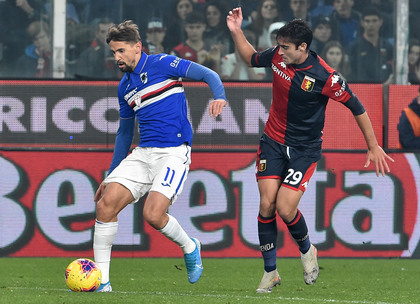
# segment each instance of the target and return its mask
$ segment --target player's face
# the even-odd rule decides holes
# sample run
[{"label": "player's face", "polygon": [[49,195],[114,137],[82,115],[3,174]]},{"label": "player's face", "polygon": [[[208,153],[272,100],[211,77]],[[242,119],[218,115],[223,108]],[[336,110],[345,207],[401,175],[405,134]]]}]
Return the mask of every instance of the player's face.
[{"label": "player's face", "polygon": [[119,68],[123,72],[133,72],[141,56],[141,50],[142,46],[141,42],[131,43],[123,41],[111,41],[109,44],[110,49]]},{"label": "player's face", "polygon": [[285,64],[300,64],[304,62],[308,56],[308,54],[306,51],[306,43],[302,43],[300,46],[296,47],[296,45],[283,38],[280,37],[277,41],[279,46],[278,53],[283,59]]}]

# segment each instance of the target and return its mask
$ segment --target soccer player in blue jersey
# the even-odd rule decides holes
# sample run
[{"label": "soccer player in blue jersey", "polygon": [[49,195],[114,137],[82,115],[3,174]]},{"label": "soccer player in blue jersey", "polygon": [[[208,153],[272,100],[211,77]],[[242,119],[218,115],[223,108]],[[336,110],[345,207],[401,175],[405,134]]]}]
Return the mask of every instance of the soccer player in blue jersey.
[{"label": "soccer player in blue jersey", "polygon": [[234,8],[227,17],[227,24],[242,58],[251,67],[271,67],[273,74],[273,99],[268,118],[260,143],[257,158],[257,177],[260,196],[260,203],[258,219],[258,231],[260,246],[264,262],[264,275],[257,289],[258,293],[270,293],[273,287],[280,284],[280,278],[276,265],[276,246],[277,234],[276,211],[285,224],[300,250],[305,284],[314,284],[320,274],[317,259],[317,249],[311,244],[305,219],[298,207],[301,198],[315,169],[316,164],[321,157],[321,138],[324,125],[326,104],[330,98],[343,104],[351,110],[365,138],[368,149],[365,167],[369,166],[371,162],[375,164],[377,176],[389,171],[387,160],[394,161],[379,146],[368,116],[361,102],[353,93],[346,82],[314,52],[309,50],[312,39],[312,30],[305,21],[297,19],[291,21],[279,29],[276,36],[277,45],[258,53],[245,38],[241,29],[243,18],[241,8]]},{"label": "soccer player in blue jersey", "polygon": [[[93,247],[95,260],[102,272],[102,283],[98,291],[106,292],[112,291],[109,276],[111,249],[118,227],[117,214],[129,204],[135,202],[148,193],[143,210],[143,217],[149,224],[179,246],[183,250],[189,282],[194,283],[198,281],[203,270],[201,259],[201,244],[197,239],[189,237],[174,217],[167,213],[169,206],[174,203],[181,192],[186,179],[191,161],[192,128],[187,116],[187,104],[181,77],[207,82],[215,98],[209,105],[210,116],[218,117],[226,103],[225,90],[219,77],[215,72],[196,63],[166,54],[148,55],[142,52],[142,44],[137,25],[129,20],[113,26],[108,30],[107,41],[119,69],[125,73],[118,87],[120,122],[115,144],[114,152],[108,175],[100,185],[94,198],[97,204]],[[138,120],[140,135],[139,145],[127,157],[133,138],[134,123]]]}]

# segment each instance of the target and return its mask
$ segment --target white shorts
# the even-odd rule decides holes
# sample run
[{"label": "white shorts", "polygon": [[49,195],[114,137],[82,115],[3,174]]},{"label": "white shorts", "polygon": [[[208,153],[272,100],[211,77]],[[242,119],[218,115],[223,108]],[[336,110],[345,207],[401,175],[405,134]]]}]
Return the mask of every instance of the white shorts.
[{"label": "white shorts", "polygon": [[134,198],[133,203],[137,201],[150,191],[156,191],[163,194],[170,200],[172,205],[176,200],[177,196],[181,193],[189,170],[189,166],[191,162],[191,147],[185,144],[177,147],[158,148],[154,147],[136,147],[111,173],[103,182],[108,183],[116,182],[126,187],[132,194]]}]

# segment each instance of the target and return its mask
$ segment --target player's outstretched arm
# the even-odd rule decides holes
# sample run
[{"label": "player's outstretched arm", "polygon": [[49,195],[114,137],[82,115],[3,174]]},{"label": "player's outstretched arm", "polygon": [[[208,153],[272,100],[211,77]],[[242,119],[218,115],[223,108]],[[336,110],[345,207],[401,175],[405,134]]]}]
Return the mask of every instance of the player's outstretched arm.
[{"label": "player's outstretched arm", "polygon": [[357,123],[363,134],[368,147],[367,158],[365,165],[367,168],[372,161],[375,166],[376,170],[376,174],[378,177],[380,173],[384,177],[385,173],[389,173],[390,171],[387,160],[394,162],[394,160],[383,151],[383,150],[378,144],[376,137],[374,133],[373,128],[367,113],[365,111],[363,114],[355,116]]},{"label": "player's outstretched arm", "polygon": [[252,45],[248,42],[243,33],[241,27],[243,19],[241,8],[240,7],[234,9],[230,11],[227,17],[227,25],[231,33],[233,40],[238,51],[245,63],[249,66],[251,66],[251,60],[252,56],[256,51]]},{"label": "player's outstretched arm", "polygon": [[189,78],[200,81],[203,81],[207,83],[212,91],[214,96],[214,100],[210,103],[209,112],[210,116],[217,117],[222,111],[223,107],[227,105],[224,87],[222,82],[218,74],[212,70],[196,63],[192,62],[188,71],[187,76]]}]

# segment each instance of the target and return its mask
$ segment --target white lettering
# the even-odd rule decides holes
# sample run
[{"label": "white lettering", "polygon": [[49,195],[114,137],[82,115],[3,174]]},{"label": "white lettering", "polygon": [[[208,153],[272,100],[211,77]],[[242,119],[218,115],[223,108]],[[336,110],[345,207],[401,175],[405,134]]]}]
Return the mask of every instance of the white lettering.
[{"label": "white lettering", "polygon": [[45,97],[33,97],[31,100],[31,132],[38,133],[45,133],[47,130],[47,101]]},{"label": "white lettering", "polygon": [[17,98],[6,96],[2,96],[0,99],[0,132],[3,132],[3,125],[7,126],[8,129],[12,132],[26,132],[26,129],[20,121],[19,119],[23,116],[25,112],[25,108],[23,102]]},{"label": "white lettering", "polygon": [[118,120],[113,122],[108,120],[107,115],[111,111],[118,111],[119,107],[118,100],[119,99],[110,97],[101,99],[94,103],[90,109],[89,114],[89,118],[91,123],[94,128],[101,132],[113,134],[117,132],[119,124]]},{"label": "white lettering", "polygon": [[396,222],[396,206],[394,200],[394,184],[391,177],[388,176],[377,178],[376,173],[345,172],[344,179],[344,187],[348,188],[362,186],[368,187],[370,192],[369,196],[365,195],[353,195],[346,197],[338,202],[334,207],[331,219],[331,223],[337,237],[343,242],[347,244],[359,246],[396,245],[400,245],[402,240],[402,235],[395,232]]},{"label": "white lettering", "polygon": [[269,111],[264,105],[260,99],[245,99],[245,103],[244,107],[245,113],[244,130],[246,134],[261,134],[265,124],[268,119]]},{"label": "white lettering", "polygon": [[291,78],[282,71],[275,66],[273,62],[272,64],[272,70],[281,77],[285,79],[290,82],[291,82]]},{"label": "white lettering", "polygon": [[11,246],[21,238],[25,231],[27,224],[27,220],[25,210],[19,202],[14,200],[12,193],[15,192],[20,184],[20,175],[17,167],[11,162],[1,157],[0,158],[0,166],[1,170],[0,179],[0,251],[6,247]]},{"label": "white lettering", "polygon": [[202,118],[197,128],[196,132],[202,134],[211,134],[215,130],[222,130],[228,134],[240,134],[241,132],[233,113],[229,105],[225,106],[222,113],[216,118],[210,117],[209,113],[210,101],[207,105],[206,109],[203,114]]},{"label": "white lettering", "polygon": [[85,111],[85,103],[83,98],[79,97],[70,97],[62,100],[58,102],[55,106],[52,111],[52,119],[58,129],[62,130],[71,134],[76,133],[76,134],[81,133],[85,131],[85,120],[82,119],[78,121],[74,121],[69,117],[69,113],[74,110]]},{"label": "white lettering", "polygon": [[[196,236],[204,245],[213,245],[219,243],[225,242],[227,238],[232,238],[231,228],[227,226],[218,228],[211,231],[202,231],[201,225],[197,226],[197,221],[201,218],[201,222],[212,220],[205,220],[210,214],[213,219],[221,220],[228,210],[229,203],[224,182],[218,175],[209,171],[201,170],[197,170],[189,173],[188,178],[184,185],[184,190],[177,200],[174,207],[170,207],[169,211],[182,225],[185,230],[191,235]],[[200,197],[200,191],[203,191],[203,205],[193,199],[191,206],[191,199]]]}]

